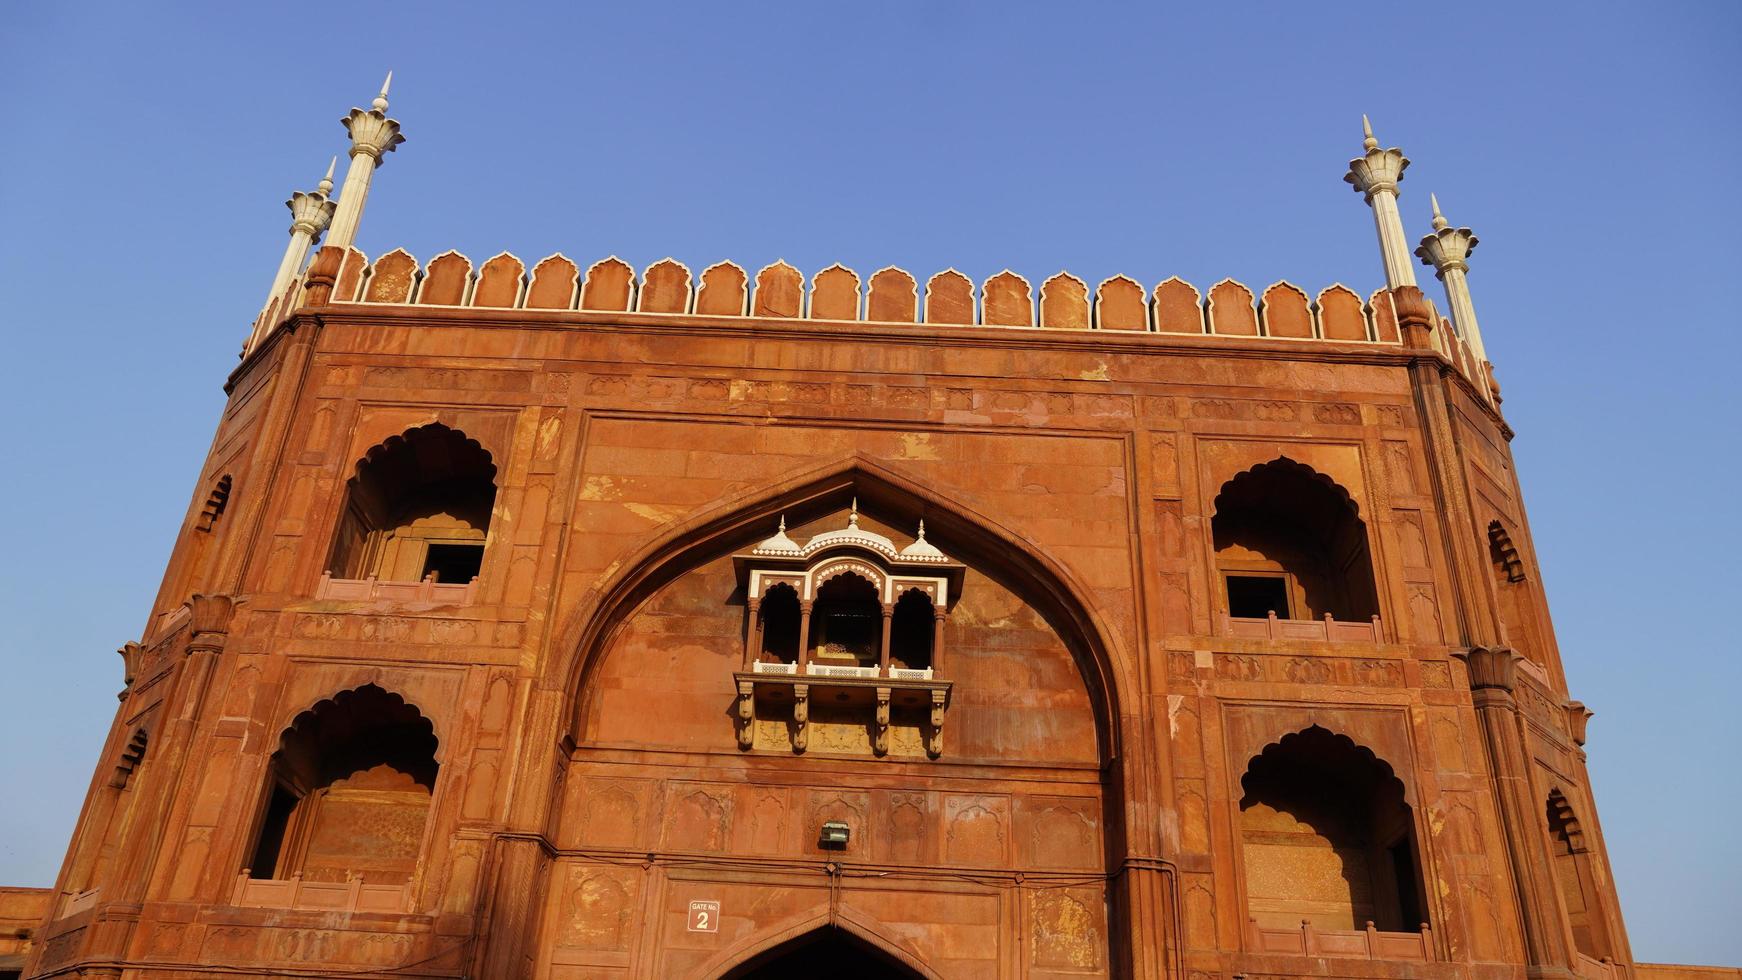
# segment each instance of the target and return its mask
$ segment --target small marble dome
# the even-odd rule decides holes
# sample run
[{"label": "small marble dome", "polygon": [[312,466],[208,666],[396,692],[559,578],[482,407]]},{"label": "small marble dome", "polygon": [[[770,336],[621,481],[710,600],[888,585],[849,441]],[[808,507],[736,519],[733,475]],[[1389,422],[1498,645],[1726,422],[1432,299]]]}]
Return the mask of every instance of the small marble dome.
[{"label": "small marble dome", "polygon": [[919,523],[917,537],[914,543],[901,550],[900,558],[909,561],[935,561],[940,562],[949,560],[941,551],[927,541],[925,537],[925,527],[923,519]]},{"label": "small marble dome", "polygon": [[786,534],[786,522],[783,514],[780,519],[776,534],[762,541],[752,549],[752,553],[758,555],[790,555],[795,556],[801,553],[800,546]]},{"label": "small marble dome", "polygon": [[842,545],[851,545],[870,549],[892,557],[897,554],[893,541],[887,537],[859,527],[859,516],[855,499],[850,513],[848,527],[837,531],[826,532],[811,539],[803,548],[806,553],[813,553],[824,548]]}]

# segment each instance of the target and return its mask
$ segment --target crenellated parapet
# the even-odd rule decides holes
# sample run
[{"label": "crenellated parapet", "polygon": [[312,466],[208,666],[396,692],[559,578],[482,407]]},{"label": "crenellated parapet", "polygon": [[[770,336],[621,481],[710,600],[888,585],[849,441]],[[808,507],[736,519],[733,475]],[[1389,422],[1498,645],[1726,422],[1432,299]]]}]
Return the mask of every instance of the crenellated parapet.
[{"label": "crenellated parapet", "polygon": [[[267,332],[298,308],[331,304],[623,314],[628,325],[647,317],[715,317],[819,322],[1207,336],[1357,345],[1405,346],[1392,293],[1384,287],[1364,296],[1339,282],[1313,292],[1282,280],[1257,291],[1230,277],[1203,289],[1174,276],[1145,289],[1136,278],[1116,274],[1091,287],[1090,280],[1061,270],[1034,287],[1028,278],[1007,269],[977,283],[952,267],[923,280],[904,269],[888,266],[866,277],[837,262],[809,276],[781,259],[753,273],[737,263],[722,260],[696,272],[669,256],[640,270],[614,255],[583,266],[560,251],[531,264],[506,251],[479,263],[452,249],[424,262],[398,248],[371,261],[362,251],[322,248],[304,283],[295,283],[262,314],[255,333]],[[1427,343],[1485,396],[1493,386],[1488,366],[1424,297],[1432,324]]]},{"label": "crenellated parapet", "polygon": [[810,276],[780,260],[752,274],[735,262],[719,262],[695,274],[684,264],[668,257],[638,272],[614,255],[584,267],[559,252],[530,265],[507,251],[478,264],[452,250],[423,263],[401,249],[372,260],[353,248],[345,253],[332,295],[333,303],[608,312],[877,323],[1214,335],[1389,344],[1400,342],[1384,289],[1365,297],[1336,283],[1315,293],[1281,280],[1259,292],[1233,279],[1222,280],[1205,291],[1174,276],[1146,289],[1134,278],[1117,274],[1092,287],[1086,279],[1062,271],[1033,286],[1028,278],[1006,269],[978,284],[952,268],[923,280],[898,267],[884,267],[866,279],[838,262]]}]

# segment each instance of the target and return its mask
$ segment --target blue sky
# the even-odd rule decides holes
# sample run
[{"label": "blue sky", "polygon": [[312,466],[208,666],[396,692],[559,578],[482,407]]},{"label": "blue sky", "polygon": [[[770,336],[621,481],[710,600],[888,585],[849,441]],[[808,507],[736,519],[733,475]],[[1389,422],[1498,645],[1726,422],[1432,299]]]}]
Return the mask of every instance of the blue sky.
[{"label": "blue sky", "polygon": [[1742,156],[1742,4],[1402,4],[998,5],[892,2],[615,5],[358,4],[322,7],[242,4],[11,4],[0,40],[0,218],[1,403],[13,424],[0,509],[15,521],[0,574],[0,677],[0,883],[51,883],[121,686],[117,645],[138,636],[222,402],[221,385],[284,248],[288,191],[309,188],[345,140],[337,119],[395,69],[393,109],[410,139],[378,173],[358,244],[367,251],[548,254],[758,266],[781,256],[809,273],[838,260],[865,273],[892,262],[922,275],[953,265],[978,279],[1008,266],[1036,280],[1064,267],[1093,282],[1113,274],[1212,282],[1380,285],[1370,212],[1339,178],[1359,146],[1361,112],[1412,158],[1400,202],[1412,238],[1427,232],[1427,192],[1482,237],[1469,278],[1498,375],[1573,695],[1591,705],[1590,765],[1636,956],[1661,961],[1742,964],[1742,838],[1727,825],[1742,803],[1738,772],[1737,518],[1738,163]]}]

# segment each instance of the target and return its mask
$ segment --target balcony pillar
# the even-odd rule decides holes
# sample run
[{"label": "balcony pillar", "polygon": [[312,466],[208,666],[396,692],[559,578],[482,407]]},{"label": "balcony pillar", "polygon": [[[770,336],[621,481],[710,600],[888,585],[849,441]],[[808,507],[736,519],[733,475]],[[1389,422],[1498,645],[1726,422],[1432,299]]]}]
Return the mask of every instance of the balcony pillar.
[{"label": "balcony pillar", "polygon": [[753,597],[747,600],[747,620],[745,630],[745,647],[743,657],[743,670],[752,671],[760,653],[761,626],[760,621],[760,599]]},{"label": "balcony pillar", "polygon": [[879,676],[888,677],[891,663],[891,633],[892,619],[894,608],[893,604],[885,603],[881,609],[881,630],[879,664]]},{"label": "balcony pillar", "polygon": [[942,677],[944,668],[944,647],[945,625],[947,618],[947,612],[943,607],[934,605],[933,610],[934,615],[933,622],[934,627],[931,665],[934,677]]},{"label": "balcony pillar", "polygon": [[801,615],[798,642],[798,653],[797,672],[802,675],[807,673],[810,657],[810,628],[813,605],[813,600],[804,600],[800,602]]}]

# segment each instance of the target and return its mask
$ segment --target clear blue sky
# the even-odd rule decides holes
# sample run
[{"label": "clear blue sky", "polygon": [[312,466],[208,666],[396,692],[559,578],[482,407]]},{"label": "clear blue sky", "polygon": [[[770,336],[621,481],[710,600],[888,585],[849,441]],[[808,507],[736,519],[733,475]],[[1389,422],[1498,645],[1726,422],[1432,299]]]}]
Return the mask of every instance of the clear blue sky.
[{"label": "clear blue sky", "polygon": [[865,272],[893,262],[923,275],[953,264],[978,279],[1008,266],[1037,279],[1065,267],[1093,282],[1120,271],[1140,278],[1378,286],[1381,272],[1369,211],[1339,178],[1359,146],[1360,113],[1412,158],[1401,202],[1412,238],[1427,231],[1427,191],[1481,237],[1470,280],[1498,371],[1573,695],[1593,706],[1589,761],[1636,954],[1648,960],[1742,964],[1738,758],[1737,394],[1742,4],[1531,4],[1199,4],[1189,8],[930,3],[565,4],[524,11],[489,4],[10,4],[1,38],[0,401],[12,423],[0,507],[13,521],[1,574],[0,883],[49,884],[60,861],[120,688],[119,644],[137,638],[222,403],[221,385],[284,248],[288,191],[309,188],[345,141],[337,119],[395,69],[393,108],[410,140],[379,171],[358,244],[373,255],[402,244],[423,259],[452,246],[480,259],[506,247],[529,259],[560,249],[579,259],[790,261],[809,273],[837,260]]}]

